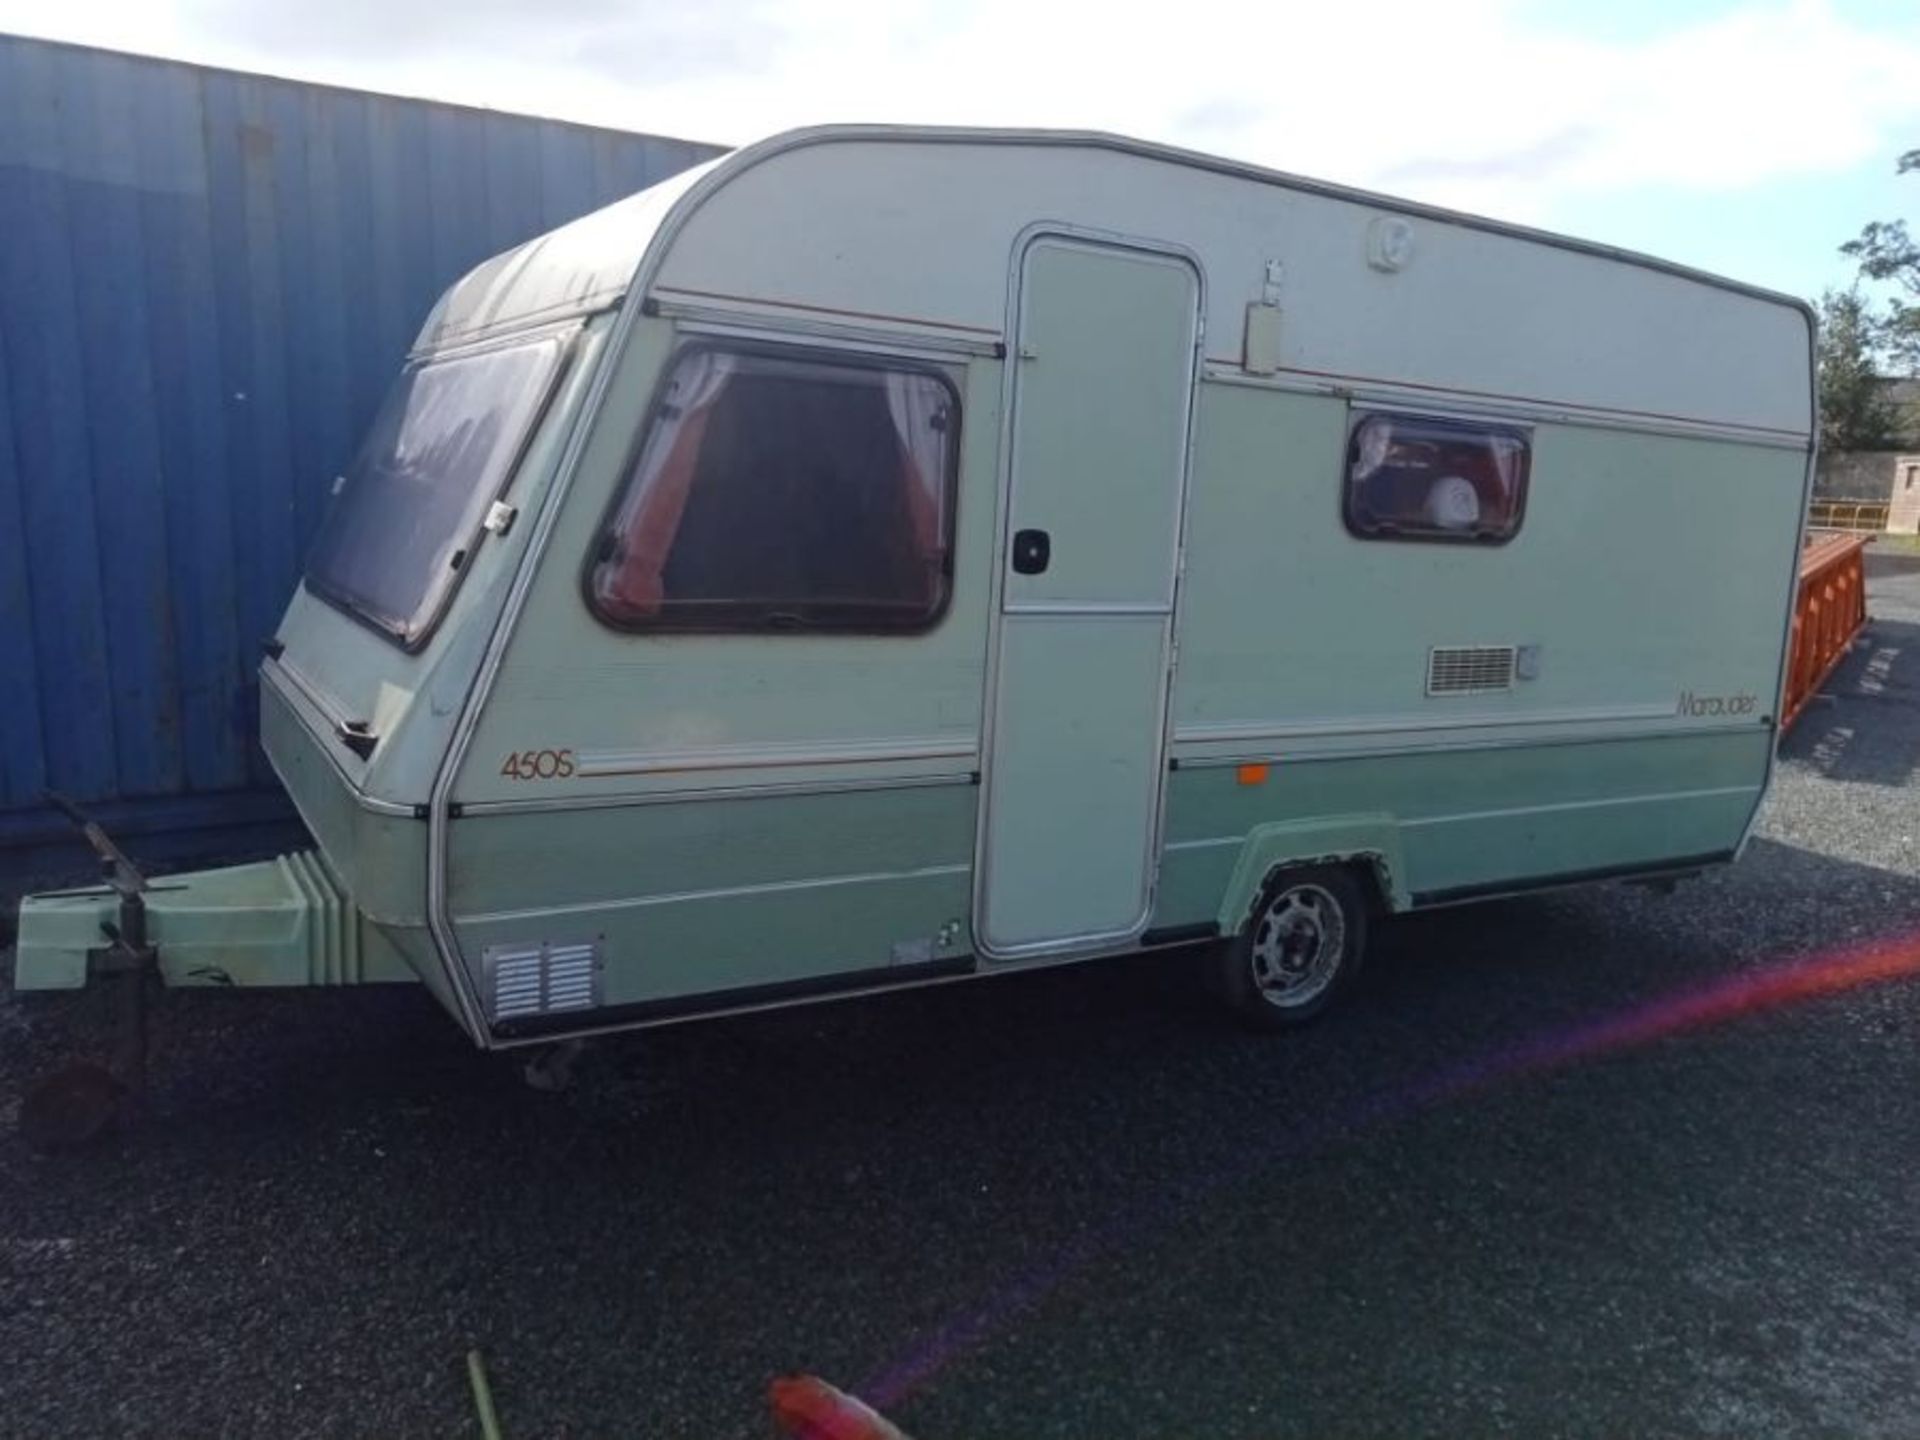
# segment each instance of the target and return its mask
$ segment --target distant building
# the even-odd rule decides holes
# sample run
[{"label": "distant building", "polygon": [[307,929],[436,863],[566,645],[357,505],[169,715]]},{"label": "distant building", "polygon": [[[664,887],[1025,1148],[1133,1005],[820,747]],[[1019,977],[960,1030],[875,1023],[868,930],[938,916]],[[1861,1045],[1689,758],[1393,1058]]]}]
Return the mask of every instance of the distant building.
[{"label": "distant building", "polygon": [[1819,498],[1889,502],[1887,530],[1897,533],[1920,533],[1920,377],[1886,378],[1879,383],[1898,416],[1897,447],[1883,450],[1834,452],[1820,456],[1815,491]]},{"label": "distant building", "polygon": [[1896,457],[1889,494],[1890,506],[1886,529],[1891,533],[1920,534],[1920,452]]}]

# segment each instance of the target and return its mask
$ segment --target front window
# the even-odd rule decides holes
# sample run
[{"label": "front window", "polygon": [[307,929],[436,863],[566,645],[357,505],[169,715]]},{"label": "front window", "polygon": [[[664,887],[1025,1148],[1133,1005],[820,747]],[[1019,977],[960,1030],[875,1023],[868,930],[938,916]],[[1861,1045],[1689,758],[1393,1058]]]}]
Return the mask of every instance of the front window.
[{"label": "front window", "polygon": [[471,558],[488,507],[501,493],[554,384],[565,345],[562,337],[409,366],[394,385],[320,529],[306,572],[307,588],[366,621],[412,650],[425,642]]},{"label": "front window", "polygon": [[1350,434],[1342,511],[1349,531],[1362,538],[1505,542],[1519,531],[1529,474],[1530,444],[1527,432],[1514,426],[1376,412],[1360,415]]},{"label": "front window", "polygon": [[959,399],[949,381],[936,371],[836,357],[698,348],[678,357],[587,579],[591,603],[601,618],[623,628],[916,630],[931,625],[945,607],[950,585],[950,524]]}]

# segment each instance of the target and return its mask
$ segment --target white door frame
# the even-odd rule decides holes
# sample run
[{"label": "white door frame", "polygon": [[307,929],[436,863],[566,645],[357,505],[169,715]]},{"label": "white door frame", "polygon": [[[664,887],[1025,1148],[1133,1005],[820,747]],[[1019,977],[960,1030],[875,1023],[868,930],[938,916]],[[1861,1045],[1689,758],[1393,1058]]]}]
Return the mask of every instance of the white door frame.
[{"label": "white door frame", "polygon": [[[996,469],[998,477],[994,560],[990,593],[981,732],[979,801],[977,810],[970,924],[975,951],[987,961],[1012,962],[1114,952],[1131,948],[1151,922],[1157,898],[1159,858],[1162,850],[1175,673],[1177,668],[1179,601],[1185,567],[1187,528],[1199,389],[1204,370],[1207,306],[1206,274],[1198,254],[1184,245],[1062,222],[1036,220],[1014,238],[1008,271],[1000,426]],[[1021,354],[1025,340],[1024,309],[1026,265],[1031,249],[1044,240],[1065,241],[1092,251],[1129,251],[1184,263],[1195,279],[1195,312],[1176,509],[1172,578],[1164,610],[1161,722],[1154,760],[1159,780],[1155,789],[1143,863],[1147,879],[1141,913],[1126,931],[1067,936],[997,949],[989,944],[982,926],[987,904],[991,785],[1010,536],[1018,484],[1014,454]],[[1054,614],[1146,613],[1148,607],[1094,603],[1045,606]]]}]

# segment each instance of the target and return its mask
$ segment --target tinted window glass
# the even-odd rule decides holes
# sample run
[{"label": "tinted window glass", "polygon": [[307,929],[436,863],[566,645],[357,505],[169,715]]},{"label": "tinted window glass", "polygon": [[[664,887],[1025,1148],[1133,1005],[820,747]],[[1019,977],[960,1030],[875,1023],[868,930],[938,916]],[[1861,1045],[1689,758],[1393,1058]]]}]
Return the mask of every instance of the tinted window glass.
[{"label": "tinted window glass", "polygon": [[1501,542],[1516,534],[1523,514],[1530,459],[1528,433],[1518,428],[1426,417],[1373,413],[1359,416],[1351,432],[1347,454],[1344,513],[1348,529],[1361,537]]},{"label": "tinted window glass", "polygon": [[489,504],[497,497],[557,374],[564,341],[554,337],[535,343],[408,368],[396,382],[322,526],[308,563],[307,587],[356,613],[409,647],[424,641],[463,569]]},{"label": "tinted window glass", "polygon": [[841,628],[881,630],[924,628],[943,610],[949,587],[949,508],[958,405],[950,383],[931,372],[805,357],[701,350],[679,357],[589,578],[594,607],[611,622],[630,627],[725,629]]}]

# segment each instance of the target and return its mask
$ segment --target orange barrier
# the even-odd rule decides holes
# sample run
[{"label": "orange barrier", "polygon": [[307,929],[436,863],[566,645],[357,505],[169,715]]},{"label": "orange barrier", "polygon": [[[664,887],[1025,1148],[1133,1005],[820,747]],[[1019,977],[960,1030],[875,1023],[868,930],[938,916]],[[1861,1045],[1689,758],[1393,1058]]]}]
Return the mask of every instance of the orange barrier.
[{"label": "orange barrier", "polygon": [[1869,537],[1831,533],[1811,535],[1800,559],[1798,593],[1792,631],[1790,660],[1780,733],[1791,726],[1845,655],[1867,621],[1863,551]]}]

